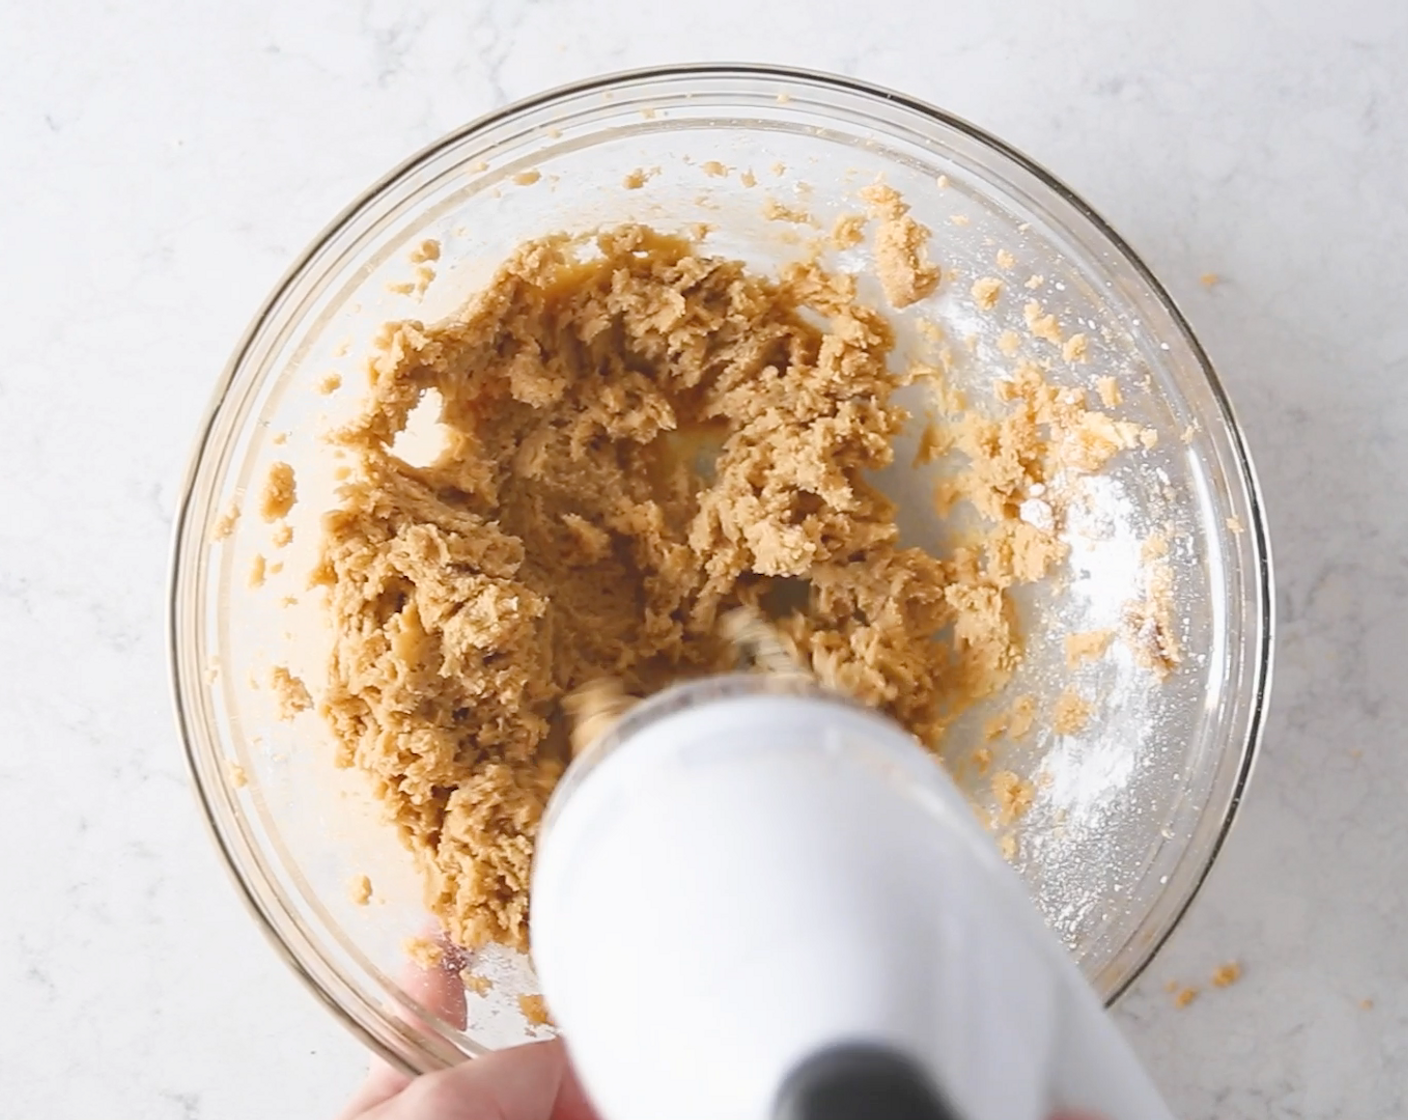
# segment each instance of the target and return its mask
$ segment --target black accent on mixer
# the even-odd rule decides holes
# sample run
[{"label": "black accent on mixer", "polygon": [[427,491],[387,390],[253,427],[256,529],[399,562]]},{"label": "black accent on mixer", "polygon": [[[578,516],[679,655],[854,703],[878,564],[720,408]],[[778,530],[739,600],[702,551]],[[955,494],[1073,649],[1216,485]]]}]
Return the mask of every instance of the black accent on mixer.
[{"label": "black accent on mixer", "polygon": [[893,1050],[871,1043],[851,1043],[829,1047],[810,1056],[792,1071],[784,1082],[773,1110],[774,1120],[960,1120],[916,1062]]}]

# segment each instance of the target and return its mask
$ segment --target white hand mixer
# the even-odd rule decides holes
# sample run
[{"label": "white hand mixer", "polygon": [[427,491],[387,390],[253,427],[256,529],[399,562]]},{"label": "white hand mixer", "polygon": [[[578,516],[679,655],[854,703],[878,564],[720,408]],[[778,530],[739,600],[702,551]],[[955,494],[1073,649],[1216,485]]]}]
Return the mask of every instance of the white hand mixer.
[{"label": "white hand mixer", "polygon": [[580,1078],[605,1120],[1041,1120],[1072,1112],[1108,1120],[1173,1120],[1152,1083],[950,778],[917,742],[889,719],[832,694],[800,674],[733,674],[672,687],[630,710],[574,760],[551,801],[539,841],[532,888],[532,954],[544,995],[566,1039]]}]

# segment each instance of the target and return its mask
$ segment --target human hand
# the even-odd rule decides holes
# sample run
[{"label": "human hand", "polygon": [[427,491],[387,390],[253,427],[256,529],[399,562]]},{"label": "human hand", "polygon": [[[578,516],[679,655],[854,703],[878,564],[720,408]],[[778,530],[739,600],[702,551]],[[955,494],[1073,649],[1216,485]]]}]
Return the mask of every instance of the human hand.
[{"label": "human hand", "polygon": [[449,1069],[410,1079],[377,1059],[364,1084],[342,1114],[340,1120],[598,1120],[570,1067],[565,1048],[558,1039],[500,1050]]},{"label": "human hand", "polygon": [[[452,1068],[412,1078],[374,1056],[367,1078],[337,1120],[599,1120],[577,1080],[560,1039],[502,1049]],[[446,954],[440,967],[425,969],[411,966],[402,980],[403,988],[420,1005],[444,1021],[463,1029],[466,1022],[465,992],[458,974],[463,963],[457,951],[443,942]],[[413,1020],[420,1017],[404,1009],[402,1015]]]},{"label": "human hand", "polygon": [[[337,1120],[600,1120],[575,1076],[566,1049],[559,1039],[502,1049],[445,1070],[412,1078],[374,1056],[366,1079]],[[459,971],[464,962],[453,947],[442,941],[446,954],[441,967],[426,969],[410,966],[402,982],[407,993],[443,1020],[464,1029],[467,1010]],[[1062,1114],[1051,1120],[1100,1120],[1085,1114]]]}]

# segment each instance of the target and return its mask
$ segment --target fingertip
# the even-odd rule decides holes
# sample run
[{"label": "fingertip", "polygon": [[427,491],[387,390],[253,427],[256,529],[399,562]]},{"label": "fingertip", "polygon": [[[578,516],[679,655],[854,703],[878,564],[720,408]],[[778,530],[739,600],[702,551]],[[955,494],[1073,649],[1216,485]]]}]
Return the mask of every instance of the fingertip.
[{"label": "fingertip", "polygon": [[[464,984],[460,976],[464,961],[458,950],[451,947],[445,950],[437,963],[426,967],[409,960],[399,978],[402,992],[426,1013],[459,1030],[464,1030],[467,1023],[467,1006]],[[403,1017],[419,1020],[424,1016],[419,1012],[402,1006]]]},{"label": "fingertip", "polygon": [[554,1042],[562,1048],[562,1074],[552,1120],[599,1120],[599,1115],[590,1100],[571,1060],[570,1047],[565,1046],[560,1038]]},{"label": "fingertip", "polygon": [[366,1077],[336,1120],[354,1120],[389,1100],[404,1090],[411,1080],[408,1076],[392,1066],[379,1056],[372,1054],[369,1059]]},{"label": "fingertip", "polygon": [[567,1059],[559,1043],[553,1041],[516,1046],[493,1052],[451,1068],[417,1078],[396,1101],[386,1120],[399,1119],[403,1108],[406,1118],[434,1116],[438,1120],[552,1120]]}]

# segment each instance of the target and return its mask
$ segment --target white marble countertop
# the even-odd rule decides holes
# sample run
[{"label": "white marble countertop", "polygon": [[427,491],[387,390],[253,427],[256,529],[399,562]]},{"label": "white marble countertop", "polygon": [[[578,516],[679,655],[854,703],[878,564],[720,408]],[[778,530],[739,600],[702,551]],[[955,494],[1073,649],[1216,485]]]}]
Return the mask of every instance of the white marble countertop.
[{"label": "white marble countertop", "polygon": [[[838,70],[915,93],[988,127],[1053,169],[1114,222],[1171,288],[1213,354],[1248,431],[1271,509],[1281,608],[1277,690],[1262,760],[1239,826],[1192,914],[1118,1014],[1183,1118],[1384,1117],[1408,1115],[1408,678],[1408,81],[1408,8],[1400,0],[990,3],[717,0],[694,11],[635,0],[451,0],[97,4],[7,5],[0,32],[0,418],[0,1117],[329,1117],[358,1078],[363,1055],[263,943],[226,880],[196,812],[168,711],[162,622],[167,541],[179,479],[214,378],[247,319],[294,253],[356,192],[413,149],[495,105],[589,73],[666,61],[751,59]],[[1175,1011],[1165,981],[1202,981],[1228,957],[1245,963],[1242,982]]]}]

